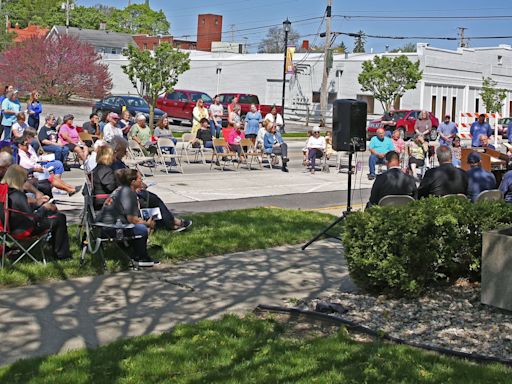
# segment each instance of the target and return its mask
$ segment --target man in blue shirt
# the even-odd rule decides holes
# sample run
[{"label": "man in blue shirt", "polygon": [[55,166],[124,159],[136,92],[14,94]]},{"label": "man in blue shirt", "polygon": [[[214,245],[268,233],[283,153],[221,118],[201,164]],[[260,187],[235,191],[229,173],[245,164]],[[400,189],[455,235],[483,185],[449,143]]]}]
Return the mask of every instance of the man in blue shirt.
[{"label": "man in blue shirt", "polygon": [[485,114],[480,114],[477,121],[472,124],[470,129],[470,133],[472,136],[472,147],[480,147],[480,135],[485,135],[488,137],[492,136],[493,132],[491,127],[485,120]]},{"label": "man in blue shirt", "polygon": [[439,126],[437,130],[439,137],[439,141],[440,145],[444,145],[450,147],[452,146],[453,139],[454,139],[458,132],[458,130],[454,122],[451,121],[451,117],[447,114],[444,119],[444,120]]},{"label": "man in blue shirt", "polygon": [[512,203],[512,160],[508,162],[507,167],[508,170],[503,177],[501,182],[499,186],[499,190],[504,193],[505,201]]},{"label": "man in blue shirt", "polygon": [[470,170],[467,171],[468,177],[468,196],[474,203],[479,194],[484,191],[494,189],[496,188],[496,181],[495,177],[492,173],[485,170],[481,167],[481,158],[479,153],[475,152],[471,152],[468,156],[467,160],[470,167]]},{"label": "man in blue shirt", "polygon": [[369,165],[370,172],[368,176],[368,180],[375,180],[375,166],[378,164],[385,164],[385,157],[388,152],[394,150],[393,142],[389,137],[385,136],[385,131],[382,127],[377,130],[377,135],[370,140],[369,149],[370,150]]}]

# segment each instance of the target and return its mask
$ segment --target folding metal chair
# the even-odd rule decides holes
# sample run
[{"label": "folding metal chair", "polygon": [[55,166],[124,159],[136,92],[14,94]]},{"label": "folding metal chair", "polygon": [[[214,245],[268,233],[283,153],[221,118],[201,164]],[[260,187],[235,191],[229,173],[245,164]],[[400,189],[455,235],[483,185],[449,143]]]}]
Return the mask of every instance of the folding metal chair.
[{"label": "folding metal chair", "polygon": [[496,190],[491,190],[483,191],[477,196],[476,201],[476,202],[483,201],[502,201],[504,198],[504,194],[500,190],[494,189]]},{"label": "folding metal chair", "polygon": [[462,194],[448,194],[441,197],[446,198],[452,198],[467,201],[468,199],[466,195]]},{"label": "folding metal chair", "polygon": [[386,196],[383,196],[378,203],[379,206],[403,206],[415,201],[413,197],[406,195],[390,195]]},{"label": "folding metal chair", "polygon": [[[9,208],[8,188],[8,184],[0,184],[0,204],[1,208],[0,225],[0,236],[1,268],[5,267],[6,249],[8,247],[13,250],[18,249],[21,253],[12,264],[13,266],[26,256],[36,263],[40,263],[31,252],[38,246],[40,246],[43,264],[46,264],[46,261],[43,247],[44,242],[48,242],[51,236],[49,228],[35,233],[37,226],[36,224],[39,219],[37,216],[29,214]],[[24,231],[16,234],[11,231],[10,224],[10,218],[11,214],[16,215],[21,215],[27,218],[33,225]],[[28,245],[24,246],[25,242]]]},{"label": "folding metal chair", "polygon": [[[211,170],[214,164],[218,162],[220,163],[222,162],[221,168],[223,171],[228,163],[234,166],[233,160],[237,158],[237,153],[232,151],[226,141],[222,139],[213,138],[213,146],[214,146],[211,159],[210,170]],[[238,162],[236,169],[238,169],[240,163]],[[219,152],[220,148],[222,148],[223,152]]]},{"label": "folding metal chair", "polygon": [[[175,146],[173,141],[169,138],[158,138],[157,143],[157,154],[160,161],[168,174],[167,160],[173,160],[177,161],[178,168],[179,168],[181,173],[184,173],[181,163],[181,155],[177,154]],[[169,148],[174,149],[174,153],[167,153],[163,150]]]},{"label": "folding metal chair", "polygon": [[[140,236],[126,236],[125,230],[133,229],[134,224],[107,224],[96,221],[96,213],[93,202],[94,197],[91,192],[87,183],[85,183],[83,192],[84,198],[84,219],[80,237],[81,245],[80,266],[85,265],[85,257],[88,252],[92,255],[99,255],[103,268],[106,269],[106,265],[104,253],[104,243],[110,243],[118,244],[120,243],[142,237]],[[111,229],[116,231],[115,237],[105,235],[105,229]],[[134,268],[131,258],[129,258],[131,267]],[[121,231],[118,237],[117,230]]]},{"label": "folding metal chair", "polygon": [[254,159],[256,159],[257,163],[259,164],[259,168],[262,169],[262,164],[260,160],[261,152],[257,150],[255,144],[253,144],[252,140],[248,139],[242,139],[240,143],[240,144],[242,148],[242,153],[245,158],[245,163],[246,163],[249,170],[252,170],[251,166]]},{"label": "folding metal chair", "polygon": [[185,153],[185,156],[189,165],[190,163],[189,152],[194,155],[194,162],[197,162],[200,156],[203,164],[207,164],[206,163],[202,144],[198,147],[193,147],[192,141],[195,136],[190,133],[184,133],[182,139],[181,154]]},{"label": "folding metal chair", "polygon": [[134,140],[129,139],[128,142],[128,162],[134,165],[140,172],[140,166],[144,166],[150,169],[152,175],[154,174],[153,169],[155,166],[155,161],[154,156],[147,156],[141,146]]}]

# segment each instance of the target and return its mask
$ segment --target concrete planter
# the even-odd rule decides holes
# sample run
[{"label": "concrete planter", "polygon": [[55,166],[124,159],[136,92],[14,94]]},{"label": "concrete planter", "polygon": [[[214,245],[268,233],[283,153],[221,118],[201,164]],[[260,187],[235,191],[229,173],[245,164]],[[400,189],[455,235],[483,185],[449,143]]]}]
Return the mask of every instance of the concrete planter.
[{"label": "concrete planter", "polygon": [[512,228],[499,230],[488,232],[483,234],[482,262],[481,273],[481,303],[512,311]]}]

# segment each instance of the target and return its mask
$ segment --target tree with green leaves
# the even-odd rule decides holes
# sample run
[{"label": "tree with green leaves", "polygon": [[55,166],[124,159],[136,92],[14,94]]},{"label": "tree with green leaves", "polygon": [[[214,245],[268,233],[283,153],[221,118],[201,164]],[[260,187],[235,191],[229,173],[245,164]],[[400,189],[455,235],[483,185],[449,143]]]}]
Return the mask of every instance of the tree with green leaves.
[{"label": "tree with green leaves", "polygon": [[121,10],[116,10],[113,14],[111,19],[107,20],[107,27],[114,31],[131,33],[157,35],[158,34],[169,34],[170,25],[163,11],[162,10],[156,11],[151,9],[147,4],[132,4]]},{"label": "tree with green leaves", "polygon": [[355,38],[355,42],[354,46],[353,53],[365,53],[366,35],[362,30],[360,30]]},{"label": "tree with green leaves", "polygon": [[507,95],[507,89],[497,88],[497,82],[492,79],[493,78],[488,77],[483,79],[483,84],[482,89],[480,93],[482,100],[488,113],[500,113],[502,109],[505,99]]},{"label": "tree with green leaves", "polygon": [[370,92],[381,104],[387,112],[395,99],[402,96],[408,90],[415,89],[417,82],[421,80],[423,72],[419,70],[419,61],[411,62],[404,54],[395,58],[384,56],[375,56],[373,60],[364,61],[362,64],[362,71],[357,78],[363,91]]},{"label": "tree with green leaves", "polygon": [[348,51],[348,49],[344,42],[342,41],[335,49],[334,47],[334,52],[337,53],[347,53]]},{"label": "tree with green leaves", "polygon": [[417,51],[417,45],[414,43],[406,43],[401,47],[394,49],[389,52],[393,53],[412,53]]},{"label": "tree with green leaves", "polygon": [[150,107],[150,113],[149,124],[153,129],[154,111],[158,97],[162,95],[166,92],[172,92],[173,88],[176,84],[180,75],[190,69],[190,64],[189,53],[185,53],[173,48],[169,43],[165,42],[157,46],[154,52],[147,50],[141,50],[131,44],[125,53],[130,63],[122,66],[123,71],[127,75],[137,91],[139,95],[147,100]]},{"label": "tree with green leaves", "polygon": [[62,0],[12,0],[5,3],[2,9],[2,17],[8,16],[13,26],[17,22],[21,28],[25,28],[30,24],[34,24],[46,27],[50,27],[54,25],[63,25],[65,22],[65,13],[61,9]]}]

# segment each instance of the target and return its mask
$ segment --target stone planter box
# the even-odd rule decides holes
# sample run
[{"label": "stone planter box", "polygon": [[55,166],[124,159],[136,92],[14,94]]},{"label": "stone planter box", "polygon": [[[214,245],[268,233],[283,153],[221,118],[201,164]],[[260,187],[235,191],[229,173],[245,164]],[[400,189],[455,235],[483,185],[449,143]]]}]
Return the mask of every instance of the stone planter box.
[{"label": "stone planter box", "polygon": [[482,262],[481,271],[481,303],[507,310],[512,311],[512,228],[488,232],[483,234]]}]

